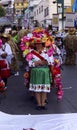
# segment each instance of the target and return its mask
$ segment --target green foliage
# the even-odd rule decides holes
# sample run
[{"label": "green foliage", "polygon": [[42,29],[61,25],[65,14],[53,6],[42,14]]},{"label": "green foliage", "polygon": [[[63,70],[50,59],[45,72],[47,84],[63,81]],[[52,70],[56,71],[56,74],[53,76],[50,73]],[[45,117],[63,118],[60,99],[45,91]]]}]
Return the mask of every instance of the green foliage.
[{"label": "green foliage", "polygon": [[2,17],[6,15],[6,12],[4,8],[0,5],[0,17]]}]

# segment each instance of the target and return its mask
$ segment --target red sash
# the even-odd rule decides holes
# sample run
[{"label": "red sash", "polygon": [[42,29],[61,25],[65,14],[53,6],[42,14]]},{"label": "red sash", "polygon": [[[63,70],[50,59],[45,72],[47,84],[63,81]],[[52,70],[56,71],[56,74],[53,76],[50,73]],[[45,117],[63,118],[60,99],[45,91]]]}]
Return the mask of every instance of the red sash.
[{"label": "red sash", "polygon": [[[44,60],[45,60],[44,57],[43,58],[40,54],[33,50],[31,53],[38,57],[39,59]],[[50,72],[52,75],[52,66],[48,65],[49,67]]]},{"label": "red sash", "polygon": [[40,54],[33,50],[34,51],[30,52],[42,60],[45,60],[44,57],[43,58]]}]

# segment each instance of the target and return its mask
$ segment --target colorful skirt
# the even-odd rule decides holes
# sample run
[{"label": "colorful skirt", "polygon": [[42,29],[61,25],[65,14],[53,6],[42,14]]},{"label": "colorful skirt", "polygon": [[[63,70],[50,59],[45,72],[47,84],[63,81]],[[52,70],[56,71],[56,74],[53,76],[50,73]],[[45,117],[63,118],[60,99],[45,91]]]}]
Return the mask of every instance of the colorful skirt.
[{"label": "colorful skirt", "polygon": [[31,69],[30,78],[30,85],[29,89],[30,91],[39,92],[50,92],[51,86],[51,79],[49,67],[36,67]]}]

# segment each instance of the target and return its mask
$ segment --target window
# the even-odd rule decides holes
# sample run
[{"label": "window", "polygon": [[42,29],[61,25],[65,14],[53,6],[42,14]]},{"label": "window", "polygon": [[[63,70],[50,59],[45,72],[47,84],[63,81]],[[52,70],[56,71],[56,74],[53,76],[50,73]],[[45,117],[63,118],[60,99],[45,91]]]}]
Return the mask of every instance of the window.
[{"label": "window", "polygon": [[34,12],[34,16],[36,16],[36,12]]},{"label": "window", "polygon": [[40,6],[39,8],[39,13],[41,13]]},{"label": "window", "polygon": [[23,3],[20,4],[23,6]]},{"label": "window", "polygon": [[43,4],[41,7],[41,12],[43,12]]},{"label": "window", "polygon": [[44,8],[44,17],[48,16],[49,14],[49,9],[48,6],[45,10]]},{"label": "window", "polygon": [[38,8],[37,10],[37,16],[38,14]]}]

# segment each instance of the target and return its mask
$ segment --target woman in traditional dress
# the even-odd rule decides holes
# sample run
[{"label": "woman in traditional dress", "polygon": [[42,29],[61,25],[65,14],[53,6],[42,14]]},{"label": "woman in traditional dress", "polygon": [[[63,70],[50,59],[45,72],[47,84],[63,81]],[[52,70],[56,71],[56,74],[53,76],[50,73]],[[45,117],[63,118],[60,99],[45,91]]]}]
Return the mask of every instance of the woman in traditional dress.
[{"label": "woman in traditional dress", "polygon": [[0,65],[1,68],[0,73],[1,77],[5,84],[5,88],[7,88],[7,80],[10,75],[10,67],[12,56],[12,51],[10,45],[7,43],[8,37],[6,34],[2,34],[1,38],[2,42],[2,45],[0,49],[0,61],[1,67]]},{"label": "woman in traditional dress", "polygon": [[40,110],[43,109],[45,110],[46,108],[45,100],[47,99],[47,93],[50,93],[51,87],[51,79],[52,75],[51,77],[49,67],[50,62],[54,62],[53,61],[53,56],[52,59],[51,57],[52,61],[50,61],[50,59],[44,46],[44,44],[39,37],[38,39],[37,37],[35,45],[36,50],[31,51],[32,57],[32,58],[29,62],[29,66],[31,67],[30,78],[30,83],[29,90],[33,92],[35,92],[35,96],[37,103],[36,109]]}]

